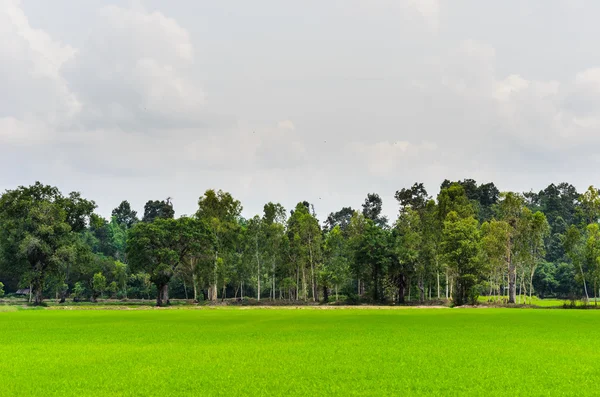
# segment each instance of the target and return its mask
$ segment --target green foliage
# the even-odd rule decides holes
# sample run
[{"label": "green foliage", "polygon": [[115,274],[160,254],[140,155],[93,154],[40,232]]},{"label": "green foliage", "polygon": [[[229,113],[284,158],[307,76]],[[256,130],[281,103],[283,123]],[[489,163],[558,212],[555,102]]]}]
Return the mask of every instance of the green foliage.
[{"label": "green foliage", "polygon": [[[151,200],[146,203],[144,207],[144,215],[142,219],[143,222],[151,222],[157,219],[174,219],[174,210],[169,198],[161,201],[157,200]],[[118,216],[122,214],[117,213]]]},{"label": "green foliage", "polygon": [[3,297],[5,293],[4,289],[4,285],[1,281],[0,284],[0,297]]},{"label": "green foliage", "polygon": [[125,200],[121,202],[119,206],[114,209],[111,214],[113,219],[115,219],[116,223],[123,226],[127,229],[131,228],[134,224],[138,222],[137,213],[136,211],[132,210],[129,202]]},{"label": "green foliage", "polygon": [[14,190],[5,192],[0,199],[0,247],[2,251],[0,257],[2,263],[0,267],[30,280],[35,293],[35,304],[42,304],[44,287],[48,277],[57,275],[64,266],[64,263],[70,261],[76,238],[75,232],[82,230],[88,217],[95,207],[94,203],[81,198],[79,193],[71,193],[68,197],[64,197],[57,188],[38,183],[29,187],[20,187]]},{"label": "green foliage", "polygon": [[99,272],[95,274],[94,275],[92,279],[92,300],[94,301],[106,291],[107,283],[106,277],[101,273]]},{"label": "green foliage", "polygon": [[457,212],[453,211],[448,214],[444,223],[442,247],[447,262],[455,277],[455,286],[454,290],[453,303],[458,306],[466,304],[476,304],[478,296],[477,286],[481,272],[481,267],[479,259],[480,253],[480,235],[477,221],[474,217],[460,218]]}]

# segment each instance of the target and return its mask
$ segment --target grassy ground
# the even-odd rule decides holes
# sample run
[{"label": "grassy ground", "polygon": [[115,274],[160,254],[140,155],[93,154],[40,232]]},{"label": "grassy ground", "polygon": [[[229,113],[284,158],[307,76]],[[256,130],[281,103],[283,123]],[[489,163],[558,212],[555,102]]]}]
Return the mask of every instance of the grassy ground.
[{"label": "grassy ground", "polygon": [[576,395],[595,394],[600,380],[600,338],[593,337],[600,327],[600,311],[485,309],[392,309],[388,310],[248,309],[219,308],[192,310],[20,310],[0,313],[0,395],[59,396],[244,395],[297,395],[373,395]]}]

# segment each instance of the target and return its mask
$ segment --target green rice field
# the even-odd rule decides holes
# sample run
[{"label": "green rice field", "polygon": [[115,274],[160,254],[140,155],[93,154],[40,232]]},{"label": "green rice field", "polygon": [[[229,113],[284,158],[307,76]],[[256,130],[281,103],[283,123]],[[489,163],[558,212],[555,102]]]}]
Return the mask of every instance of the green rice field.
[{"label": "green rice field", "polygon": [[600,379],[600,311],[587,310],[491,309],[247,309],[231,308],[119,310],[19,310],[13,308],[0,311],[0,396],[317,396],[382,395],[499,396],[596,395]]}]

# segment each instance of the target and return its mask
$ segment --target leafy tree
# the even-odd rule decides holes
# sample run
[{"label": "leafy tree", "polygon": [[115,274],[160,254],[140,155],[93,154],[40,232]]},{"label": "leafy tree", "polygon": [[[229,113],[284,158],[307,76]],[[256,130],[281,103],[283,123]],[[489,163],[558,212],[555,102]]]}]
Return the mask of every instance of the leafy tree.
[{"label": "leafy tree", "polygon": [[85,284],[80,281],[75,283],[75,285],[73,289],[74,297],[74,301],[80,301],[84,299],[85,299],[86,291]]},{"label": "leafy tree", "polygon": [[481,239],[482,257],[484,266],[482,270],[487,271],[491,294],[495,288],[498,298],[502,292],[501,287],[504,282],[504,275],[506,274],[508,261],[510,255],[509,251],[509,241],[511,237],[511,227],[507,222],[503,221],[492,220],[488,222],[484,222],[481,226]]},{"label": "leafy tree", "polygon": [[586,192],[580,196],[579,200],[581,204],[580,211],[583,219],[586,225],[597,223],[600,219],[600,194],[598,190],[594,186],[590,186]]},{"label": "leafy tree", "polygon": [[355,211],[350,207],[344,207],[339,211],[330,213],[325,222],[325,230],[329,231],[333,230],[336,226],[339,226],[342,232],[346,231],[349,225],[353,215]]},{"label": "leafy tree", "polygon": [[144,271],[150,275],[150,280],[157,286],[157,307],[169,303],[168,286],[171,279],[175,274],[178,266],[183,263],[187,255],[211,235],[205,222],[189,218],[165,219],[160,218],[150,223],[141,222],[136,224],[130,229],[127,247],[127,254],[133,272]]},{"label": "leafy tree", "polygon": [[213,301],[217,301],[217,290],[218,280],[219,260],[230,255],[235,246],[235,240],[240,229],[238,221],[243,207],[239,201],[234,199],[230,193],[221,191],[207,190],[198,202],[199,208],[196,214],[197,218],[205,223],[211,232],[213,241],[213,270],[210,282],[208,298]]},{"label": "leafy tree", "polygon": [[5,293],[4,289],[4,285],[1,281],[0,284],[0,297],[3,297]]},{"label": "leafy tree", "polygon": [[102,296],[106,289],[107,285],[107,281],[105,276],[100,272],[99,272],[95,274],[94,274],[92,282],[92,302],[96,302],[97,298],[101,296]]},{"label": "leafy tree", "polygon": [[399,204],[401,208],[411,208],[412,210],[419,211],[423,210],[430,199],[426,190],[423,183],[414,183],[412,187],[408,189],[404,188],[400,190],[395,193],[395,197]]},{"label": "leafy tree", "polygon": [[317,278],[321,256],[322,238],[322,232],[317,219],[308,209],[303,203],[298,203],[288,220],[288,237],[290,244],[290,250],[295,258],[297,269],[297,278],[301,278],[302,286],[302,299],[306,300],[308,297],[308,285],[309,281],[306,277],[310,277],[311,293],[311,297],[313,301],[317,301]]},{"label": "leafy tree", "polygon": [[34,304],[39,305],[43,302],[44,285],[48,277],[57,274],[71,253],[77,232],[82,230],[95,205],[92,201],[83,200],[78,193],[71,193],[68,197],[64,197],[57,188],[38,183],[28,187],[21,186],[14,190],[5,192],[0,199],[0,233],[1,267],[19,274],[30,281],[34,292]]},{"label": "leafy tree", "polygon": [[476,304],[478,296],[477,286],[480,275],[480,235],[477,221],[474,217],[460,218],[457,212],[453,211],[448,214],[444,226],[442,248],[448,264],[455,276],[455,285],[453,299],[454,304],[458,306],[466,304]]},{"label": "leafy tree", "polygon": [[369,275],[371,279],[371,293],[373,301],[383,301],[385,298],[383,286],[383,281],[384,277],[387,272],[391,254],[390,239],[388,232],[380,227],[372,220],[368,219],[363,233],[360,237],[355,255],[355,260],[365,268],[368,269]]},{"label": "leafy tree", "polygon": [[586,300],[589,300],[589,296],[587,287],[586,276],[587,272],[585,267],[585,263],[584,238],[579,230],[575,225],[571,225],[566,233],[564,243],[566,253],[574,267],[579,270],[579,278],[583,285]]},{"label": "leafy tree", "polygon": [[127,230],[140,220],[137,217],[137,212],[131,209],[130,203],[126,199],[119,204],[119,206],[112,210],[112,216],[115,220],[118,225],[124,225]]},{"label": "leafy tree", "polygon": [[519,240],[519,226],[525,205],[525,200],[521,195],[511,192],[501,194],[501,200],[497,205],[496,210],[498,217],[509,225],[509,236],[506,247],[508,268],[509,290],[508,303],[516,303],[517,260],[518,260],[517,254],[519,249],[518,238]]},{"label": "leafy tree", "polygon": [[114,269],[113,274],[114,281],[121,290],[124,297],[127,298],[127,292],[128,270],[128,266],[124,263],[119,261],[115,261],[114,265],[115,265]]},{"label": "leafy tree", "polygon": [[174,219],[174,210],[169,197],[165,200],[160,201],[158,200],[153,201],[151,200],[146,203],[144,207],[144,215],[141,222],[151,222],[157,219]]},{"label": "leafy tree", "polygon": [[386,227],[388,221],[385,216],[381,215],[382,211],[382,207],[383,203],[381,198],[378,194],[374,193],[369,193],[362,206],[362,212],[365,218],[372,220],[377,226],[382,227]]},{"label": "leafy tree", "polygon": [[332,230],[327,233],[324,244],[324,254],[325,258],[324,265],[320,272],[319,278],[323,287],[324,301],[328,302],[328,289],[333,287],[335,289],[336,301],[338,300],[338,292],[340,285],[346,282],[350,275],[348,246],[347,241],[344,237],[340,226],[336,225]]},{"label": "leafy tree", "polygon": [[[394,240],[393,252],[396,261],[391,264],[392,276],[398,289],[398,298],[400,303],[404,304],[407,284],[411,276],[416,273],[418,266],[419,280],[418,282],[419,288],[423,288],[422,281],[424,270],[422,266],[421,256],[422,232],[421,220],[416,210],[409,207],[401,211],[392,233]],[[423,293],[421,298],[424,299]]]}]

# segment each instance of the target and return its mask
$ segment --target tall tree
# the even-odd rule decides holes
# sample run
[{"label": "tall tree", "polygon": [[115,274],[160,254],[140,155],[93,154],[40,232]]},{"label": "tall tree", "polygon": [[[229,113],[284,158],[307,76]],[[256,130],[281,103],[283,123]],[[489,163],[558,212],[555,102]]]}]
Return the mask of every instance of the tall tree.
[{"label": "tall tree", "polygon": [[362,212],[365,218],[372,220],[377,226],[382,227],[387,227],[388,218],[382,215],[382,209],[383,202],[380,196],[376,193],[369,193],[362,206]]},{"label": "tall tree", "polygon": [[199,208],[196,214],[197,218],[204,221],[211,231],[214,243],[213,250],[213,273],[210,281],[208,298],[213,301],[218,300],[217,293],[219,263],[234,249],[234,243],[239,229],[239,225],[238,221],[243,207],[239,201],[234,199],[231,194],[220,190],[216,191],[211,189],[206,191],[204,196],[200,197],[198,204]]},{"label": "tall tree", "polygon": [[480,236],[478,226],[478,222],[474,217],[460,218],[457,212],[451,211],[447,216],[444,226],[442,247],[446,257],[447,262],[455,275],[455,283],[453,299],[453,303],[458,306],[466,304],[476,304],[478,296],[477,287],[480,275],[480,263],[479,259],[480,249]]},{"label": "tall tree", "polygon": [[178,267],[183,264],[190,253],[199,249],[203,242],[209,239],[210,232],[207,226],[203,221],[189,218],[169,219],[160,218],[150,223],[143,222],[135,224],[130,231],[127,244],[127,253],[132,271],[136,272],[143,271],[150,274],[150,280],[157,286],[157,307],[169,303],[169,283],[176,272]]},{"label": "tall tree", "polygon": [[112,216],[119,225],[124,225],[128,229],[132,227],[136,223],[140,220],[137,217],[137,212],[131,209],[130,203],[126,199],[119,204],[119,206],[112,210]]},{"label": "tall tree", "polygon": [[325,222],[325,230],[329,231],[333,230],[337,226],[339,226],[342,232],[346,231],[350,223],[352,217],[355,211],[350,207],[344,207],[339,211],[330,213]]},{"label": "tall tree", "polygon": [[142,221],[145,222],[151,222],[157,219],[173,219],[175,213],[169,197],[165,200],[160,201],[158,200],[153,201],[151,200],[146,203],[144,207],[144,215]]},{"label": "tall tree", "polygon": [[497,207],[497,213],[500,219],[504,221],[509,225],[510,229],[509,237],[507,241],[507,252],[509,294],[507,302],[512,304],[516,303],[517,260],[517,254],[519,247],[518,243],[519,233],[519,225],[523,211],[525,202],[524,198],[519,194],[511,192],[501,194],[501,200]]},{"label": "tall tree", "polygon": [[381,301],[385,300],[385,295],[383,285],[384,277],[387,273],[391,255],[390,238],[387,230],[380,228],[373,220],[368,219],[363,233],[359,239],[355,259],[356,261],[369,271],[371,280],[371,296],[374,301]]},{"label": "tall tree", "polygon": [[83,199],[78,192],[63,196],[57,188],[37,183],[28,187],[21,186],[14,190],[5,192],[0,199],[0,265],[4,269],[13,271],[29,281],[34,291],[34,305],[42,304],[44,285],[48,277],[57,274],[72,253],[76,238],[76,233],[83,230],[95,206],[94,202]]}]

